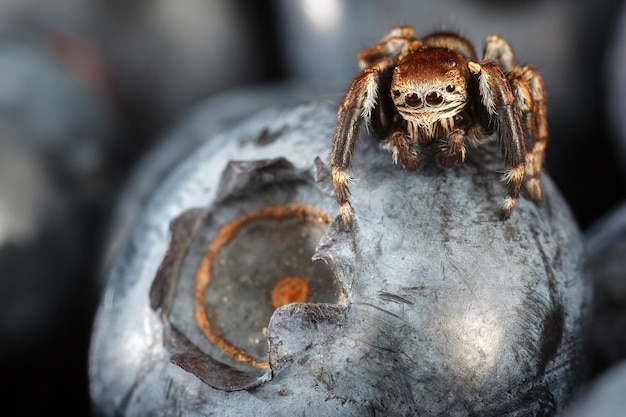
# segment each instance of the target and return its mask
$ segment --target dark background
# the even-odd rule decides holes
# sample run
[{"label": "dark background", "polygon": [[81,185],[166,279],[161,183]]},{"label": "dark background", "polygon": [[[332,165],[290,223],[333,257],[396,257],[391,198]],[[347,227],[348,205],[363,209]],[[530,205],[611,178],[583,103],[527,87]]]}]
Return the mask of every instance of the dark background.
[{"label": "dark background", "polygon": [[[0,161],[16,147],[44,172],[44,197],[35,200],[41,207],[32,217],[33,232],[21,239],[2,236],[2,222],[9,224],[27,211],[16,204],[0,215],[0,362],[2,407],[14,415],[90,415],[87,363],[91,325],[101,293],[103,259],[110,236],[111,215],[121,203],[117,197],[138,163],[176,123],[183,123],[185,113],[202,99],[233,90],[294,79],[315,97],[325,93],[338,98],[357,70],[356,53],[377,40],[394,24],[410,24],[423,35],[441,26],[462,32],[481,49],[484,36],[495,31],[510,40],[521,60],[537,67],[544,76],[549,96],[550,140],[545,167],[563,193],[583,231],[620,204],[626,196],[625,174],[619,163],[625,135],[611,128],[608,105],[611,94],[619,94],[609,82],[624,71],[608,64],[623,7],[621,1],[602,0],[554,1],[427,1],[416,5],[409,1],[258,1],[186,0],[182,1],[96,0],[23,0],[0,2],[0,34],[3,45],[26,47],[41,60],[24,60],[19,48],[0,47],[0,53],[33,69],[33,81],[28,82],[24,70],[0,74],[0,137]],[[29,185],[5,186],[0,178],[0,200],[19,201],[14,195],[26,194]],[[83,137],[90,137],[90,149],[78,154]],[[50,127],[38,129],[38,123],[57,127],[58,137],[50,136]],[[5,93],[21,82],[21,95]],[[56,125],[40,115],[55,115]],[[10,176],[6,161],[0,176]]]}]

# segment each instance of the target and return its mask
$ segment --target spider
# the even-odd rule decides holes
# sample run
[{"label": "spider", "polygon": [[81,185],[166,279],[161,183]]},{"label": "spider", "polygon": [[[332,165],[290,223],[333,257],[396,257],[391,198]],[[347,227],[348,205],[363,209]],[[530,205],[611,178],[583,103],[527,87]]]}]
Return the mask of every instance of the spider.
[{"label": "spider", "polygon": [[351,179],[346,171],[350,168],[364,124],[384,149],[390,150],[394,164],[399,160],[407,170],[417,170],[426,154],[433,154],[443,166],[451,166],[464,161],[466,150],[464,141],[474,146],[498,137],[507,171],[502,179],[508,183],[508,192],[502,208],[502,218],[508,218],[522,188],[532,200],[540,201],[542,197],[540,176],[547,139],[546,94],[541,75],[533,67],[516,63],[512,48],[506,40],[496,35],[489,35],[485,43],[483,60],[479,62],[473,46],[468,40],[454,33],[437,32],[420,39],[416,38],[412,26],[399,26],[394,28],[377,44],[360,52],[358,56],[361,70],[349,86],[339,107],[337,124],[333,139],[330,158],[333,184],[341,215],[346,226],[351,227],[353,214],[347,186]]}]

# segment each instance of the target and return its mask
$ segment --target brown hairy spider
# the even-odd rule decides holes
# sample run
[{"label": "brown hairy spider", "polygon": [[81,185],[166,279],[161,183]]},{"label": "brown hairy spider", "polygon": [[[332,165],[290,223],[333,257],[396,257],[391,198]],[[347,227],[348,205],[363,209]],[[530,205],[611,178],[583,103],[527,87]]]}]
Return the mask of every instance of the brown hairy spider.
[{"label": "brown hairy spider", "polygon": [[454,33],[438,32],[421,39],[415,38],[413,27],[399,26],[392,29],[378,44],[364,50],[358,56],[361,70],[349,87],[339,108],[337,125],[333,140],[330,159],[334,189],[344,223],[349,227],[352,222],[352,212],[347,184],[351,180],[346,171],[351,165],[364,123],[385,149],[390,150],[394,163],[399,159],[406,169],[417,170],[426,153],[434,153],[441,165],[450,166],[465,160],[465,139],[471,145],[477,145],[492,139],[497,134],[508,170],[504,177],[508,185],[508,193],[502,209],[503,218],[509,217],[523,184],[528,197],[536,201],[542,200],[542,192],[539,178],[547,139],[546,96],[542,78],[534,68],[516,63],[510,43],[495,34],[487,37],[482,61],[478,62],[474,48],[469,41]]}]

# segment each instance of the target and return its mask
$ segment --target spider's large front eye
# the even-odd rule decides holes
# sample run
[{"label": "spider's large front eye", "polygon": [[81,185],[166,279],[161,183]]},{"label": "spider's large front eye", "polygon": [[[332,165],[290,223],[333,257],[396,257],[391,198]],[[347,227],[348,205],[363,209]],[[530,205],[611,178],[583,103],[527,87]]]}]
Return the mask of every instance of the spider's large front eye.
[{"label": "spider's large front eye", "polygon": [[414,93],[412,93],[406,95],[405,100],[406,104],[411,107],[418,107],[422,105],[422,101],[418,94]]},{"label": "spider's large front eye", "polygon": [[430,105],[438,105],[442,103],[443,99],[443,98],[442,94],[437,91],[432,91],[426,95],[426,102]]}]

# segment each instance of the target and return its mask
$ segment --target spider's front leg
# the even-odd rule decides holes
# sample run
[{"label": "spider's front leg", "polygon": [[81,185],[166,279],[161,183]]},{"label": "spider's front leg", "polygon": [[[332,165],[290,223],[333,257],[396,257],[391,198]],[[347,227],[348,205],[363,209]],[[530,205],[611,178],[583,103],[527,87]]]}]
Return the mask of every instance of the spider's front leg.
[{"label": "spider's front leg", "polygon": [[503,205],[502,213],[505,218],[509,215],[515,204],[524,181],[526,152],[524,136],[519,115],[515,106],[515,98],[510,86],[501,68],[494,60],[484,60],[480,64],[473,62],[468,63],[468,68],[478,79],[478,89],[482,103],[491,117],[495,119],[495,123],[501,146],[504,159],[509,169],[505,176],[508,186],[508,194]]},{"label": "spider's front leg", "polygon": [[371,123],[373,117],[378,117],[377,123],[382,126],[386,126],[388,122],[385,119],[384,114],[374,115],[374,110],[378,102],[378,92],[384,73],[395,65],[395,61],[390,58],[383,58],[360,72],[351,83],[338,110],[338,118],[331,149],[330,160],[335,195],[339,205],[342,218],[346,226],[350,227],[352,222],[352,212],[349,197],[348,185],[350,178],[346,171],[351,165],[360,138],[363,125]]}]

